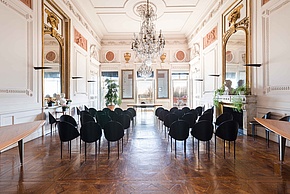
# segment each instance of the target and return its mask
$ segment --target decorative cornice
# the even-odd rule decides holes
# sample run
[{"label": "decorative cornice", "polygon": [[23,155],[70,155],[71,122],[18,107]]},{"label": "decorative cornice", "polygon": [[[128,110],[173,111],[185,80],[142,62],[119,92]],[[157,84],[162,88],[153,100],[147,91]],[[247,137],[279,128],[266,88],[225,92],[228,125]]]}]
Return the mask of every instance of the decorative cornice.
[{"label": "decorative cornice", "polygon": [[195,32],[194,32],[190,35],[188,40],[190,40],[187,42],[190,42],[199,32],[210,20],[215,14],[219,10],[226,0],[220,0],[216,6],[217,7],[213,8],[209,14],[204,19],[201,23],[199,27],[196,28]]},{"label": "decorative cornice", "polygon": [[0,2],[7,6],[8,6],[8,5],[7,1],[1,0],[0,1]]},{"label": "decorative cornice", "polygon": [[[132,41],[133,40],[102,40],[101,43],[102,46],[118,46],[131,45]],[[187,43],[188,43],[186,39],[182,40],[166,40],[166,45],[187,45]]]},{"label": "decorative cornice", "polygon": [[28,96],[33,96],[33,92],[31,90],[27,89],[0,89],[0,93],[13,94],[26,94]]},{"label": "decorative cornice", "polygon": [[91,28],[89,25],[82,16],[79,12],[78,13],[72,3],[68,0],[63,0],[64,3],[73,14],[79,21],[89,32],[98,42],[101,42],[100,38],[96,35],[96,34]]}]

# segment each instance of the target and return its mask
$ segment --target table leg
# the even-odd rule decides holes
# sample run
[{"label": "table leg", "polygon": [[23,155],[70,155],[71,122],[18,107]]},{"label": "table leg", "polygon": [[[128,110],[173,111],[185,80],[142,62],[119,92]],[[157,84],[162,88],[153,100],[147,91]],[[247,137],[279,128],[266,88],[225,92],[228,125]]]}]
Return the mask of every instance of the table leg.
[{"label": "table leg", "polygon": [[23,139],[22,139],[18,141],[18,146],[19,150],[20,162],[22,166],[23,164],[24,150],[24,144]]},{"label": "table leg", "polygon": [[280,139],[279,144],[279,158],[280,162],[283,162],[284,161],[285,149],[286,142],[286,138],[285,138],[280,135],[279,138]]}]

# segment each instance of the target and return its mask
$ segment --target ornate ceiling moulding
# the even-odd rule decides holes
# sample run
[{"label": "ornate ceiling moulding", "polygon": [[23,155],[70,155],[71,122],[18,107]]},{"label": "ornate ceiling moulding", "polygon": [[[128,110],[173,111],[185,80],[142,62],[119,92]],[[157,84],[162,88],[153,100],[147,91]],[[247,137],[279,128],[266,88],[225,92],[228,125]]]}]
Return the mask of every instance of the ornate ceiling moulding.
[{"label": "ornate ceiling moulding", "polygon": [[204,19],[192,34],[190,35],[189,42],[194,38],[195,38],[195,37],[203,27],[207,24],[209,20],[215,16],[215,13],[219,12],[218,11],[224,3],[225,2],[224,0],[220,0],[217,4],[216,7],[215,7],[208,13],[207,17],[204,17]]},{"label": "ornate ceiling moulding", "polygon": [[203,39],[203,49],[204,49],[210,45],[217,40],[217,26],[213,28]]},{"label": "ornate ceiling moulding", "polygon": [[92,35],[98,42],[101,42],[101,40],[89,26],[89,25],[85,20],[82,16],[81,18],[81,14],[78,12],[76,10],[69,0],[63,0],[64,3],[72,13],[79,21]]}]

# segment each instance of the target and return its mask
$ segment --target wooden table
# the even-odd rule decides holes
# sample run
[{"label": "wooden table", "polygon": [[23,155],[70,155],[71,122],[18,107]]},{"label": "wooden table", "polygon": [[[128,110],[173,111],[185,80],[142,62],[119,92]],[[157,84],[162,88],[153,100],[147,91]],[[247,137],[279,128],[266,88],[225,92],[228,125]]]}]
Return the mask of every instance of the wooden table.
[{"label": "wooden table", "polygon": [[127,104],[127,106],[132,106],[134,108],[154,108],[158,106],[162,106],[162,104]]},{"label": "wooden table", "polygon": [[290,139],[290,122],[284,121],[274,120],[270,119],[254,118],[258,123],[279,135],[279,159],[282,163],[284,160],[285,150],[286,142],[286,138],[289,139]]},{"label": "wooden table", "polygon": [[23,139],[28,136],[41,127],[45,124],[45,120],[39,120],[41,121],[36,121],[25,123],[11,125],[5,126],[0,127],[0,150],[2,150],[18,142],[20,161],[21,165],[23,164],[24,148],[24,144]]}]

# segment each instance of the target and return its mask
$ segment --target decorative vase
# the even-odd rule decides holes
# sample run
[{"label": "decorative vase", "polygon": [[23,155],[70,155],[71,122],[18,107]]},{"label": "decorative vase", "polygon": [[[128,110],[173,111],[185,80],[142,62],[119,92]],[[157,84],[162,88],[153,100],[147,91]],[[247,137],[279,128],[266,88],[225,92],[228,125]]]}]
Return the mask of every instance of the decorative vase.
[{"label": "decorative vase", "polygon": [[124,58],[126,62],[127,63],[128,63],[131,57],[131,53],[126,52],[125,54],[124,52]]},{"label": "decorative vase", "polygon": [[166,58],[166,53],[164,53],[160,56],[161,62],[162,63],[164,63],[164,61]]}]

